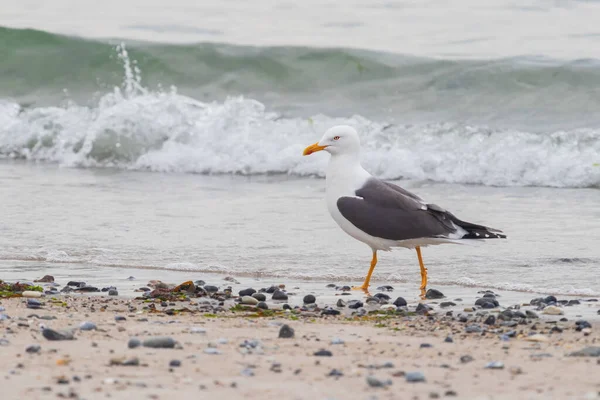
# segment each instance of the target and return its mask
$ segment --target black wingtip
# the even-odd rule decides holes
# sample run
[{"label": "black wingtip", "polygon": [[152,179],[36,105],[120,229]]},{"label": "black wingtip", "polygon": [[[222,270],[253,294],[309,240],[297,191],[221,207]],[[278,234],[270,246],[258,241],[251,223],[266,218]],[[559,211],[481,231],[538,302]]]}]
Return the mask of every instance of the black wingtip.
[{"label": "black wingtip", "polygon": [[471,230],[466,233],[462,238],[463,239],[506,239],[507,235],[500,233],[492,232],[485,230]]}]

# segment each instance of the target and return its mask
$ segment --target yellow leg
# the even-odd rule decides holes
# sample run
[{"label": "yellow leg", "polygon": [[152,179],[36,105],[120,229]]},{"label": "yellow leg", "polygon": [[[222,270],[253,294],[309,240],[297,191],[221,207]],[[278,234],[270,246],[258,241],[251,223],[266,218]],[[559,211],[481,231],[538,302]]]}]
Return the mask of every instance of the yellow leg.
[{"label": "yellow leg", "polygon": [[373,254],[371,263],[370,268],[364,282],[362,286],[357,287],[353,287],[353,290],[362,290],[366,292],[368,291],[369,283],[373,272],[377,263],[377,255],[376,251],[373,251]]},{"label": "yellow leg", "polygon": [[426,289],[427,283],[427,270],[423,263],[420,246],[417,246],[416,249],[420,266],[421,274],[421,284],[420,288],[422,291]]}]

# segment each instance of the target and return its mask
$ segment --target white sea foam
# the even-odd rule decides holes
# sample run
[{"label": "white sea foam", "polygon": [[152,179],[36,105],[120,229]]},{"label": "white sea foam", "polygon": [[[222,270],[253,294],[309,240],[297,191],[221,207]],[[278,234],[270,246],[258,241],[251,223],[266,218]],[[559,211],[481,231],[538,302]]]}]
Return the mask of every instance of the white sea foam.
[{"label": "white sea foam", "polygon": [[363,157],[365,167],[376,175],[389,179],[398,178],[502,186],[599,187],[600,180],[600,130],[588,129],[539,133],[492,129],[455,123],[442,123],[414,126],[389,125],[372,121],[358,115],[345,118],[332,118],[321,114],[310,118],[283,118],[269,111],[258,101],[241,97],[230,98],[221,103],[206,103],[178,94],[174,88],[168,91],[150,91],[142,86],[139,70],[129,60],[126,52],[122,47],[119,53],[126,69],[124,85],[101,97],[97,105],[92,107],[70,104],[59,107],[24,108],[13,102],[0,102],[0,157],[52,162],[69,167],[116,167],[125,169],[212,174],[228,173],[249,174],[280,173],[298,175],[323,175],[327,159],[323,154],[301,157],[303,147],[316,141],[327,128],[340,123],[354,125],[360,133],[364,148]]}]

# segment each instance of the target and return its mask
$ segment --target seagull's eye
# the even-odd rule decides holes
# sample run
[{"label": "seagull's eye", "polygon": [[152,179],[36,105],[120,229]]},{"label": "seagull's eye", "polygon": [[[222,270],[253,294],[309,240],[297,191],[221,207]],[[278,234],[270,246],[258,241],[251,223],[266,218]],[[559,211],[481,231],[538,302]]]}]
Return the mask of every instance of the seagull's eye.
[{"label": "seagull's eye", "polygon": [[332,139],[335,141],[339,140],[340,138],[340,136],[336,136]]}]

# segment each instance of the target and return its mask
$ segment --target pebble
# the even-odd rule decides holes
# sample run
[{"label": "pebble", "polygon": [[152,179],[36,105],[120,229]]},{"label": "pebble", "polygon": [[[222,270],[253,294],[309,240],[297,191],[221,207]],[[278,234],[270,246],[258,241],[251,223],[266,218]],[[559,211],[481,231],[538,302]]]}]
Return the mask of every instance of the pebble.
[{"label": "pebble", "polygon": [[203,350],[205,354],[214,355],[218,355],[222,353],[217,349],[218,348],[209,347]]},{"label": "pebble", "polygon": [[323,349],[314,353],[314,356],[329,357],[333,356],[332,352],[328,350]]},{"label": "pebble", "polygon": [[33,281],[35,282],[50,283],[55,281],[54,277],[50,275],[46,275],[41,278]]},{"label": "pebble", "polygon": [[118,291],[115,289],[111,289],[108,291],[108,295],[111,296],[118,296]]},{"label": "pebble", "polygon": [[39,353],[41,350],[41,346],[39,345],[30,345],[24,350],[28,353],[33,354]]},{"label": "pebble", "polygon": [[120,321],[125,321],[126,319],[126,317],[122,316],[116,316],[114,317],[115,321],[119,322]]},{"label": "pebble", "polygon": [[347,303],[342,299],[338,299],[337,304],[336,302],[336,306],[341,308],[346,307]]},{"label": "pebble", "polygon": [[142,343],[139,339],[135,338],[130,338],[128,342],[128,348],[133,349],[138,347],[142,345]]},{"label": "pebble", "polygon": [[526,310],[525,312],[527,317],[532,319],[536,319],[539,318],[538,314],[533,311],[529,310]]},{"label": "pebble", "polygon": [[532,334],[534,335],[527,336],[524,340],[532,342],[548,342],[549,340],[550,339],[546,336],[541,334]]},{"label": "pebble", "polygon": [[282,291],[278,290],[277,290],[273,292],[272,299],[275,300],[288,300],[288,295]]},{"label": "pebble", "polygon": [[451,306],[456,306],[456,303],[449,301],[445,302],[440,303],[440,307],[442,308],[453,307]]},{"label": "pebble", "polygon": [[308,295],[306,295],[303,299],[303,303],[306,304],[312,304],[316,302],[316,298],[314,295],[310,294]]},{"label": "pebble", "polygon": [[468,333],[480,333],[482,332],[482,328],[478,325],[470,325],[466,327],[465,330]]},{"label": "pebble", "polygon": [[218,292],[218,287],[216,286],[210,285],[206,285],[203,287],[206,292],[210,293],[214,293]]},{"label": "pebble", "polygon": [[169,367],[180,367],[181,365],[181,361],[176,359],[169,361]]},{"label": "pebble", "polygon": [[73,340],[75,339],[72,333],[68,331],[56,331],[52,329],[48,328],[44,328],[42,331],[42,335],[48,340],[52,341]]},{"label": "pebble", "polygon": [[420,343],[420,348],[429,348],[434,347],[431,344],[427,343],[422,343],[421,345]]},{"label": "pebble", "polygon": [[22,297],[29,298],[38,298],[42,296],[42,292],[34,291],[23,291],[21,295]]},{"label": "pebble", "polygon": [[444,342],[448,343],[452,343],[454,342],[452,337],[451,336],[447,336],[444,341]]},{"label": "pebble", "polygon": [[351,300],[347,303],[347,307],[351,309],[357,309],[364,306],[362,305],[364,305],[362,301],[358,300]]},{"label": "pebble", "polygon": [[474,358],[472,356],[468,355],[464,355],[460,357],[461,364],[462,363],[468,363],[474,360]]},{"label": "pebble", "polygon": [[547,304],[557,303],[557,298],[554,296],[550,295],[543,299],[542,301]]},{"label": "pebble", "polygon": [[564,313],[559,307],[553,306],[548,306],[543,309],[542,313],[548,315],[563,315]]},{"label": "pebble", "polygon": [[1,338],[0,339],[0,346],[8,346],[10,343],[7,339]]},{"label": "pebble", "polygon": [[266,297],[263,293],[257,293],[259,292],[252,294],[252,296],[260,302],[262,302],[266,301],[267,298]]},{"label": "pebble", "polygon": [[392,384],[392,381],[389,379],[384,381],[379,379],[372,376],[367,376],[366,380],[367,380],[368,385],[371,387],[384,387],[388,386]]},{"label": "pebble", "polygon": [[142,344],[144,347],[155,348],[174,348],[177,342],[174,339],[170,337],[152,337],[154,338],[149,338],[143,341]]},{"label": "pebble", "polygon": [[101,290],[96,287],[90,286],[82,286],[84,287],[79,287],[76,289],[75,289],[76,291],[85,292],[98,292]]},{"label": "pebble", "polygon": [[84,321],[79,325],[79,329],[83,331],[87,331],[96,330],[97,328],[96,324],[92,322]]},{"label": "pebble", "polygon": [[[490,308],[498,307],[499,305],[498,301],[494,299],[490,298],[487,298],[483,297],[485,298],[480,298],[476,300],[474,304],[475,306],[479,306],[483,308]],[[488,306],[486,307],[486,304],[491,304],[494,306],[492,307]]]},{"label": "pebble", "polygon": [[494,325],[496,322],[496,317],[492,315],[489,315],[484,322],[484,324],[489,325]]},{"label": "pebble", "polygon": [[205,328],[197,327],[193,327],[191,328],[190,329],[190,333],[197,334],[206,334],[206,332],[207,332]]},{"label": "pebble", "polygon": [[424,314],[430,311],[432,311],[432,307],[429,306],[421,303],[419,303],[416,308],[415,312],[420,314]]},{"label": "pebble", "polygon": [[134,357],[129,359],[121,358],[112,358],[109,363],[112,366],[138,366],[140,365],[140,361],[138,357]]},{"label": "pebble", "polygon": [[575,322],[576,327],[576,331],[581,331],[584,329],[588,328],[592,328],[592,325],[587,321],[583,320],[579,320]]},{"label": "pebble", "polygon": [[293,328],[286,324],[285,324],[281,326],[278,337],[281,338],[292,338],[295,336],[295,332]]},{"label": "pebble", "polygon": [[246,295],[241,298],[241,302],[242,304],[253,305],[257,305],[259,302],[259,300],[251,296]]},{"label": "pebble", "polygon": [[567,355],[569,356],[582,357],[600,357],[600,347],[596,346],[589,346],[577,351],[573,352],[569,354]]},{"label": "pebble", "polygon": [[340,338],[334,338],[331,340],[331,344],[334,345],[338,345],[346,343]]},{"label": "pebble", "polygon": [[405,374],[405,378],[407,382],[424,382],[425,380],[425,376],[422,372],[416,371],[418,372],[408,372]]},{"label": "pebble", "polygon": [[32,309],[37,309],[42,308],[42,303],[38,300],[32,298],[28,298],[26,303],[26,307]]},{"label": "pebble", "polygon": [[488,363],[487,363],[484,368],[487,369],[504,369],[504,363],[500,361],[493,361]]},{"label": "pebble", "polygon": [[407,301],[402,297],[398,297],[393,303],[394,305],[398,307],[407,306]]},{"label": "pebble", "polygon": [[395,311],[397,307],[395,305],[391,304],[385,304],[381,306],[380,309],[384,311]]},{"label": "pebble", "polygon": [[426,291],[425,298],[430,299],[440,299],[445,297],[441,291],[434,289],[430,289]]},{"label": "pebble", "polygon": [[393,291],[394,289],[393,287],[388,285],[384,285],[384,286],[377,287],[377,289],[375,290],[382,291]]},{"label": "pebble", "polygon": [[268,304],[266,302],[262,301],[257,304],[257,308],[265,310],[268,310],[269,308]]},{"label": "pebble", "polygon": [[380,301],[384,300],[386,301],[391,299],[392,298],[388,295],[384,293],[377,293],[372,297],[378,299]]},{"label": "pebble", "polygon": [[336,369],[332,369],[327,375],[327,376],[334,377],[339,377],[343,376],[343,373],[340,371]]},{"label": "pebble", "polygon": [[249,289],[244,289],[240,291],[239,292],[239,296],[242,297],[247,296],[251,296],[257,292],[256,290],[252,288],[247,288]]}]

